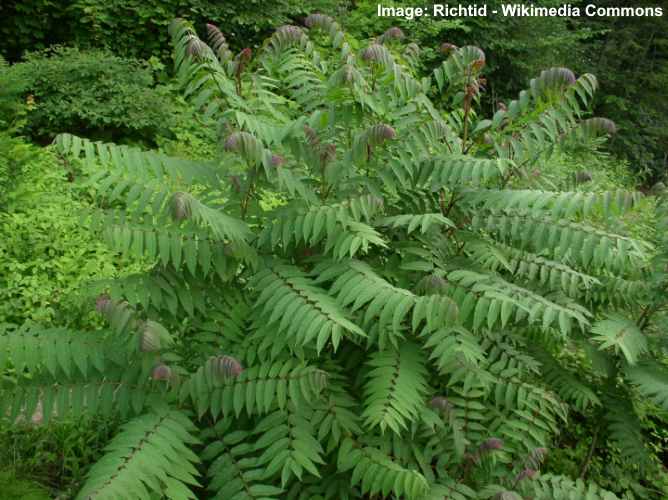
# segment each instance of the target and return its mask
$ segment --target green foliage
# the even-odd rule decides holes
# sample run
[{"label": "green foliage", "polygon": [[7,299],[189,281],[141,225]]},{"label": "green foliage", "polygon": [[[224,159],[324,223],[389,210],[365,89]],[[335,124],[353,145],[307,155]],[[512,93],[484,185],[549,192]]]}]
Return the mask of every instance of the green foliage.
[{"label": "green foliage", "polygon": [[[359,38],[368,38],[384,32],[394,26],[400,27],[408,39],[420,46],[419,65],[431,69],[438,65],[443,57],[442,44],[447,43],[462,47],[472,44],[484,47],[488,57],[486,74],[489,92],[483,97],[486,109],[495,110],[497,103],[509,98],[525,87],[528,80],[547,67],[567,66],[579,60],[584,50],[582,46],[592,35],[592,30],[587,26],[581,26],[576,30],[571,29],[568,18],[504,16],[440,18],[436,17],[421,17],[419,21],[393,17],[380,17],[376,14],[378,3],[366,0],[358,0],[355,5],[341,20],[347,31]],[[415,7],[413,2],[402,0],[395,0],[382,6]],[[541,0],[532,4],[539,6],[561,6],[559,0]],[[489,11],[501,9],[502,0],[485,1]],[[471,0],[463,0],[456,5],[481,7],[482,3]],[[418,6],[429,8],[439,2],[427,2]]]},{"label": "green foliage", "polygon": [[54,44],[75,45],[82,48],[108,48],[123,56],[147,59],[155,55],[167,61],[169,54],[169,37],[166,29],[175,15],[188,16],[199,25],[209,22],[219,23],[228,38],[250,46],[260,43],[271,29],[315,9],[330,10],[338,3],[330,0],[276,0],[269,2],[250,0],[244,3],[222,2],[207,0],[189,0],[185,2],[173,0],[110,0],[75,0],[63,5],[41,0],[31,0],[26,2],[4,4],[0,6],[0,32],[6,41],[2,49],[5,56],[16,60],[24,50],[44,49]]},{"label": "green foliage", "polygon": [[[487,76],[488,93],[483,99],[485,106],[494,109],[524,87],[527,81],[542,68],[552,66],[568,66],[580,72],[592,71],[599,77],[604,92],[594,102],[594,111],[615,121],[620,132],[608,147],[619,157],[628,159],[633,169],[642,175],[648,186],[663,178],[667,166],[665,153],[668,139],[664,93],[668,80],[668,25],[665,17],[642,16],[621,18],[609,17],[533,17],[509,16],[467,17],[442,19],[422,17],[419,21],[376,16],[377,2],[360,0],[342,20],[347,30],[361,38],[370,37],[396,26],[421,47],[419,65],[433,68],[438,62],[442,43],[464,46],[473,43],[484,47],[489,56]],[[540,0],[531,3],[537,7],[558,7],[563,4],[558,0]],[[382,6],[413,7],[412,2],[396,0]],[[501,10],[502,0],[485,1],[489,10]],[[596,7],[618,7],[614,0],[601,0]],[[656,7],[651,1],[635,2],[634,7]],[[461,6],[482,5],[471,0],[459,2]],[[569,5],[583,9],[585,4],[576,2]],[[430,7],[432,2],[420,5]]]},{"label": "green foliage", "polygon": [[15,146],[2,156],[10,167],[24,156],[30,158],[22,165],[20,174],[14,169],[6,192],[2,192],[0,217],[0,322],[18,325],[30,320],[49,326],[58,324],[79,327],[99,324],[99,320],[89,310],[90,306],[85,303],[85,294],[81,295],[81,286],[91,279],[117,276],[122,263],[116,258],[80,224],[79,213],[87,204],[83,193],[75,189],[68,179],[68,175],[79,175],[68,165],[63,163],[49,150],[39,150],[16,139],[6,139]]},{"label": "green foliage", "polygon": [[32,423],[9,427],[4,427],[0,433],[0,468],[4,471],[0,476],[0,484],[3,488],[0,497],[13,500],[17,498],[30,498],[27,493],[15,493],[11,488],[17,488],[24,483],[19,478],[29,478],[35,482],[33,488],[39,499],[52,498],[60,494],[70,497],[74,495],[90,465],[101,457],[103,448],[106,443],[115,432],[117,425],[115,421],[80,419],[73,421],[63,419],[48,425],[34,425],[40,423],[36,412]]},{"label": "green foliage", "polygon": [[198,442],[190,433],[195,427],[181,412],[157,410],[152,413],[140,416],[124,425],[106,448],[105,457],[91,468],[87,481],[77,498],[110,498],[128,495],[135,498],[148,498],[150,490],[170,498],[195,498],[182,483],[197,484],[194,476],[199,475],[192,464],[200,461],[187,446]]},{"label": "green foliage", "polygon": [[11,130],[15,129],[19,124],[25,112],[25,107],[21,100],[21,93],[25,90],[26,82],[23,76],[9,70],[9,63],[0,55],[0,126],[6,129]]},{"label": "green foliage", "polygon": [[[64,161],[83,171],[95,205],[81,217],[116,253],[148,263],[147,268],[110,282],[95,304],[109,327],[85,333],[24,326],[0,336],[4,362],[17,368],[15,376],[0,387],[0,412],[16,422],[40,407],[44,419],[91,414],[121,417],[126,423],[88,473],[80,497],[193,498],[200,483],[217,498],[574,498],[613,499],[618,497],[592,483],[538,472],[571,411],[595,411],[604,444],[617,447],[645,478],[659,471],[638,427],[637,398],[646,397],[662,405],[666,399],[660,383],[666,372],[657,313],[665,306],[665,242],[626,235],[615,218],[633,213],[644,202],[638,193],[535,189],[533,171],[548,163],[557,145],[589,140],[608,128],[605,121],[584,121],[598,84],[595,77],[559,67],[544,71],[514,100],[487,120],[479,109],[486,55],[473,45],[453,50],[432,76],[418,81],[403,62],[400,42],[389,33],[360,51],[335,20],[317,14],[304,20],[307,27],[281,26],[257,54],[231,52],[216,29],[209,27],[210,48],[187,22],[177,19],[170,25],[178,81],[203,118],[219,124],[219,155],[213,160],[187,160],[63,133],[55,144]],[[645,282],[646,293],[628,293],[623,304],[610,282]],[[666,207],[656,200],[656,219],[666,221]]]},{"label": "green foliage", "polygon": [[0,207],[4,206],[7,201],[6,196],[20,179],[25,165],[30,161],[34,152],[29,146],[12,135],[23,125],[27,107],[20,98],[26,83],[22,77],[9,70],[9,65],[0,55],[0,126],[3,130],[0,134]]},{"label": "green foliage", "polygon": [[[579,65],[597,73],[606,92],[596,103],[596,112],[614,120],[620,131],[610,146],[618,156],[628,159],[633,170],[641,175],[645,183],[650,186],[658,180],[663,180],[668,164],[668,124],[665,92],[668,82],[668,21],[665,15],[658,17],[644,16],[632,18],[614,18],[598,17],[585,24],[596,33],[585,46],[585,50],[597,56],[581,61]],[[617,6],[612,0],[603,0],[596,5],[602,7]],[[634,7],[654,7],[650,1],[635,2]],[[579,21],[576,26],[578,30],[584,21]]]},{"label": "green foliage", "polygon": [[20,181],[28,165],[35,155],[35,150],[29,145],[20,139],[16,138],[5,132],[1,132],[0,138],[0,209],[5,209],[7,205],[9,195]]},{"label": "green foliage", "polygon": [[9,471],[2,471],[0,474],[0,499],[5,500],[12,500],[18,498],[29,500],[47,500],[50,498],[45,490],[37,484],[27,480],[17,478],[13,472]]},{"label": "green foliage", "polygon": [[[640,473],[637,464],[629,463],[620,449],[614,446],[607,446],[597,450],[587,462],[587,457],[595,435],[597,440],[602,436],[596,430],[598,423],[595,419],[584,419],[582,415],[576,415],[569,427],[565,429],[560,439],[559,447],[556,447],[547,459],[546,468],[557,474],[562,474],[573,477],[578,477],[584,472],[589,479],[605,488],[616,493],[620,498],[664,498],[668,491],[668,482],[666,476],[661,474],[645,477]],[[641,418],[643,434],[648,435],[649,427],[651,423],[647,418]],[[659,419],[659,426],[665,426]],[[585,463],[587,468],[582,469]]]},{"label": "green foliage", "polygon": [[24,131],[35,139],[49,141],[57,134],[63,132],[77,133],[110,140],[124,140],[129,137],[138,140],[149,141],[156,132],[164,130],[170,124],[169,101],[164,90],[154,89],[152,72],[146,65],[135,60],[120,58],[105,50],[81,51],[75,48],[55,47],[48,50],[28,54],[24,62],[11,66],[8,72],[24,80],[23,96],[28,96],[35,106],[27,113]]}]

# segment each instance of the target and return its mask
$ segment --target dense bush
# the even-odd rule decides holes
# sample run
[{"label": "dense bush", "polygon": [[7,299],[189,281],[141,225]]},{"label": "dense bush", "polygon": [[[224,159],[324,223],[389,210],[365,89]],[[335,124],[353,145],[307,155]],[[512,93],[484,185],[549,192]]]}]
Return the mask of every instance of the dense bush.
[{"label": "dense bush", "polygon": [[25,111],[25,107],[20,98],[25,86],[24,80],[18,75],[9,70],[9,66],[6,60],[0,56],[0,128],[7,131],[16,129],[19,121],[23,116]]},{"label": "dense bush", "polygon": [[[634,171],[642,176],[647,184],[651,185],[658,180],[664,180],[668,171],[668,101],[665,96],[668,85],[668,18],[665,14],[661,17],[601,18],[581,20],[577,26],[585,25],[597,34],[584,47],[590,56],[583,61],[582,68],[586,65],[599,73],[602,87],[605,91],[595,103],[597,111],[615,120],[620,131],[612,145],[613,150],[617,155],[628,159]],[[618,5],[612,0],[602,0],[596,4],[602,7]],[[651,1],[639,0],[633,5],[655,6]]]},{"label": "dense bush", "polygon": [[26,479],[18,478],[15,473],[11,470],[4,468],[0,472],[0,500],[13,500],[17,499],[26,500],[48,500],[51,498],[45,488],[34,482]]},{"label": "dense bush", "polygon": [[52,326],[89,327],[98,323],[94,316],[81,305],[81,286],[91,280],[117,276],[121,262],[80,223],[79,218],[87,203],[80,198],[85,194],[75,191],[67,178],[74,174],[49,150],[40,150],[14,139],[12,149],[4,150],[0,135],[0,168],[5,157],[10,161],[19,149],[32,157],[22,167],[21,176],[12,184],[12,189],[2,193],[0,211],[0,324],[7,323],[19,325],[29,320]]},{"label": "dense bush", "polygon": [[345,2],[329,0],[249,0],[241,2],[202,0],[75,0],[66,2],[45,0],[30,0],[18,2],[1,2],[0,7],[0,33],[4,41],[0,50],[8,57],[16,61],[25,50],[43,49],[55,44],[77,45],[82,48],[107,48],[122,56],[146,59],[157,56],[167,60],[169,54],[168,23],[177,15],[187,16],[202,25],[207,22],[217,22],[227,35],[243,47],[259,43],[271,29],[314,9],[332,10],[336,5],[343,7]]},{"label": "dense bush", "polygon": [[27,113],[24,132],[39,140],[49,142],[57,133],[65,132],[85,134],[91,137],[119,141],[129,139],[150,142],[156,133],[166,130],[171,121],[170,104],[166,90],[154,88],[152,70],[145,63],[116,56],[109,52],[100,50],[84,51],[75,48],[55,47],[48,50],[29,54],[24,62],[12,66],[8,72],[23,82],[23,95],[33,103],[33,108]]},{"label": "dense bush", "polygon": [[[79,213],[86,205],[86,192],[72,187],[71,178],[76,172],[48,150],[40,149],[15,136],[22,130],[33,107],[24,94],[25,82],[20,72],[10,71],[5,64],[0,64],[0,126],[4,129],[0,134],[0,330],[4,332],[27,321],[37,321],[43,325],[59,326],[94,327],[100,323],[99,319],[82,305],[83,288],[90,280],[118,276],[119,260],[93,237],[79,222]],[[108,422],[84,422],[79,420],[44,426],[26,425],[0,428],[0,500],[45,500],[49,498],[70,498],[90,464],[101,455],[111,427]],[[14,379],[15,372],[2,370],[3,379]]]},{"label": "dense bush", "polygon": [[7,203],[6,196],[20,178],[24,165],[29,162],[35,151],[22,141],[14,136],[25,122],[25,115],[27,107],[21,100],[24,82],[18,77],[9,71],[9,67],[5,60],[0,57],[0,211]]},{"label": "dense bush", "polygon": [[[117,426],[114,421],[95,419],[69,421],[65,419],[49,425],[38,425],[32,422],[9,428],[5,427],[0,430],[0,490],[0,500],[48,499],[53,498],[65,500],[73,497],[88,467],[102,456],[104,447],[112,435]],[[32,490],[34,497],[28,495]]]},{"label": "dense bush", "polygon": [[[668,475],[664,473],[647,477],[643,477],[632,470],[622,451],[613,446],[602,447],[590,454],[593,439],[599,440],[601,433],[597,432],[596,419],[590,415],[584,416],[575,414],[559,438],[545,465],[547,469],[557,474],[564,474],[575,478],[583,475],[605,488],[614,492],[622,498],[665,498],[668,493]],[[650,412],[659,425],[657,429],[650,429],[651,423],[647,415],[641,415],[641,431],[651,441],[652,447],[666,448],[666,413],[652,408]],[[657,413],[664,415],[657,418]]]}]

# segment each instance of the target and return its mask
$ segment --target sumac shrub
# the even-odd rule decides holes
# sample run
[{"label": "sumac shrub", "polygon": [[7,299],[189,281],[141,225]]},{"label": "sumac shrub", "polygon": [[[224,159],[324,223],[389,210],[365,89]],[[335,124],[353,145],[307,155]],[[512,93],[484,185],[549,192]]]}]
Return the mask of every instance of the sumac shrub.
[{"label": "sumac shrub", "polygon": [[[431,76],[417,80],[407,66],[421,49],[390,29],[360,50],[331,17],[314,13],[300,26],[282,25],[259,50],[233,51],[217,26],[207,26],[208,45],[188,22],[177,20],[171,25],[176,75],[201,118],[218,122],[218,156],[212,161],[180,159],[155,152],[63,134],[55,140],[62,158],[89,172],[97,207],[83,219],[115,252],[151,262],[150,269],[112,281],[90,306],[108,321],[107,328],[91,331],[21,328],[0,336],[0,363],[14,363],[21,377],[0,387],[0,413],[17,419],[31,415],[40,401],[44,419],[90,414],[117,415],[125,421],[81,486],[80,498],[353,499],[615,499],[615,494],[578,478],[548,474],[541,466],[572,411],[590,412],[598,429],[597,446],[616,446],[640,477],[660,472],[639,428],[635,399],[668,406],[668,372],[664,365],[661,314],[666,302],[666,239],[625,235],[616,217],[636,210],[641,194],[624,191],[556,190],[541,179],[540,168],[561,141],[607,136],[613,128],[609,122],[585,115],[597,88],[596,77],[562,68],[544,69],[517,98],[488,118],[478,111],[485,85],[486,54],[476,46],[453,47]],[[666,207],[658,198],[656,216],[665,228]]]}]

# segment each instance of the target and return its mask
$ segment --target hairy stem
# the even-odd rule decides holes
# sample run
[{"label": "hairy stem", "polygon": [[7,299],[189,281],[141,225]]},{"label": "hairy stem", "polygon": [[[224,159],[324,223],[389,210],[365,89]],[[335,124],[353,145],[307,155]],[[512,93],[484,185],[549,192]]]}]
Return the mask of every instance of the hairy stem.
[{"label": "hairy stem", "polygon": [[472,68],[469,68],[467,75],[467,78],[464,91],[465,94],[464,99],[464,126],[462,144],[462,152],[465,153],[466,149],[466,145],[468,134],[468,130],[469,126],[468,119],[471,107],[471,102],[472,98],[469,95],[469,87],[471,79],[472,73]]},{"label": "hairy stem", "polygon": [[585,460],[582,464],[579,476],[582,479],[584,479],[586,475],[589,466],[594,452],[596,448],[597,442],[598,437],[600,429],[600,425],[597,426],[592,439],[592,442]]},{"label": "hairy stem", "polygon": [[249,174],[249,185],[247,190],[241,202],[241,216],[242,220],[245,220],[247,212],[253,193],[255,185],[255,178],[256,170],[254,167]]}]

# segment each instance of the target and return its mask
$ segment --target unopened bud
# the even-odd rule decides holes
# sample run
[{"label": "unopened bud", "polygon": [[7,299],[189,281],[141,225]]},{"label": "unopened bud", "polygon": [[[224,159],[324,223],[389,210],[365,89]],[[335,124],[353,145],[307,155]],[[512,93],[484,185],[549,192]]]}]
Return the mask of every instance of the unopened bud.
[{"label": "unopened bud", "polygon": [[479,450],[481,453],[490,451],[494,450],[498,450],[503,448],[503,442],[501,439],[492,437],[486,440],[480,445]]},{"label": "unopened bud", "polygon": [[451,410],[453,406],[445,397],[439,396],[434,396],[430,402],[430,406],[435,409],[443,412],[447,412]]},{"label": "unopened bud", "polygon": [[527,468],[523,470],[515,477],[515,482],[518,483],[525,479],[533,479],[535,476],[537,472],[536,470],[528,468]]},{"label": "unopened bud", "polygon": [[214,372],[217,376],[226,378],[235,377],[242,373],[243,367],[237,359],[231,356],[225,355],[217,357],[212,360],[212,364]]},{"label": "unopened bud", "polygon": [[277,154],[273,154],[271,158],[271,165],[275,167],[279,167],[285,164],[286,160],[281,156]]},{"label": "unopened bud", "polygon": [[98,313],[103,314],[107,313],[112,303],[111,297],[107,294],[103,294],[96,298],[96,309]]},{"label": "unopened bud", "polygon": [[164,364],[160,364],[153,368],[151,376],[153,380],[159,381],[170,380],[172,376],[172,372],[171,368]]},{"label": "unopened bud", "polygon": [[444,42],[446,43],[441,44],[440,49],[442,53],[447,54],[448,54],[457,49],[457,46],[451,43],[450,43]]}]

